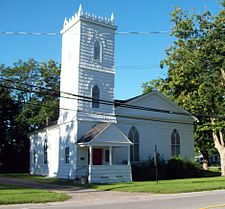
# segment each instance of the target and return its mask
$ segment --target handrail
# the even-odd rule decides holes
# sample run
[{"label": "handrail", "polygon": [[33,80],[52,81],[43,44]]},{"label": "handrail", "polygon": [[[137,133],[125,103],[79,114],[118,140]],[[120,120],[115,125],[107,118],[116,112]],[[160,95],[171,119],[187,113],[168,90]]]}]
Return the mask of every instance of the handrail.
[{"label": "handrail", "polygon": [[87,166],[83,166],[77,169],[74,170],[76,171],[80,170],[86,167],[89,167]]}]

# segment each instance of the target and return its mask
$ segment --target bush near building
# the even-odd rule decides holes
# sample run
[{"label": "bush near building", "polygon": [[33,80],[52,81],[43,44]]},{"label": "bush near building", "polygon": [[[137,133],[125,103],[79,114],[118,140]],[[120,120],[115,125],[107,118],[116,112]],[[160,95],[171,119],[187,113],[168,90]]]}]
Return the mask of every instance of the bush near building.
[{"label": "bush near building", "polygon": [[[220,172],[216,172],[208,171],[203,170],[200,164],[191,160],[185,159],[184,159],[177,157],[172,158],[166,162],[165,160],[159,157],[158,158],[157,162],[158,172],[158,179],[161,180],[174,179],[195,178],[205,177],[220,176]],[[150,159],[146,161],[142,161],[132,165],[132,177],[133,181],[142,181],[155,180],[156,178],[156,167],[154,161],[154,159]]]}]

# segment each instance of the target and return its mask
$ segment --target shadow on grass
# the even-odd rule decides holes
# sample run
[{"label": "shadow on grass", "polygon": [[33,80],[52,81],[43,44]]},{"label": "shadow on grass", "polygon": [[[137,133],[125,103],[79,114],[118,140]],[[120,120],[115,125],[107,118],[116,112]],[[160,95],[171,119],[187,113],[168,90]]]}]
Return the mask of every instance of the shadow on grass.
[{"label": "shadow on grass", "polygon": [[111,191],[121,189],[128,188],[126,189],[131,188],[133,188],[134,184],[133,182],[121,182],[123,183],[118,183],[102,184],[90,184],[84,185],[82,186],[87,188],[94,189],[99,189],[99,186],[103,186],[102,189],[102,191]]}]

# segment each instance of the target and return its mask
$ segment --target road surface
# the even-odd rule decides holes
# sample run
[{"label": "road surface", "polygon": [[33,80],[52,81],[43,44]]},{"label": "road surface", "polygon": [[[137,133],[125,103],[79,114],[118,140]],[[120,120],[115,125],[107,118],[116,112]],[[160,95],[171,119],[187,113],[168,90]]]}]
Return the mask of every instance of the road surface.
[{"label": "road surface", "polygon": [[[115,192],[109,191],[105,192],[88,189],[72,187],[51,187],[48,185],[40,185],[32,184],[29,186],[43,188],[49,187],[49,189],[56,191],[63,192],[71,196],[71,199],[67,201],[58,203],[31,204],[13,205],[4,205],[0,206],[0,209],[57,209],[61,208],[66,209],[225,209],[225,190],[220,190],[204,192],[200,192],[177,194],[159,194],[139,193],[135,193]],[[22,184],[28,186],[29,182],[18,182],[14,180],[11,180],[11,183],[16,184]],[[0,178],[0,183],[8,181],[7,179]]]}]

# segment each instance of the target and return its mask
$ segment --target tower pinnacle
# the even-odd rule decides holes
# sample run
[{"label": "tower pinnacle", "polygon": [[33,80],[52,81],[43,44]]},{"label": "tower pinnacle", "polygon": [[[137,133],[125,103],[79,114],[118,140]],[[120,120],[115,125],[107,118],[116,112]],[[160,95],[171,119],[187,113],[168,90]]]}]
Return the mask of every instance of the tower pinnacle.
[{"label": "tower pinnacle", "polygon": [[112,11],[111,17],[111,21],[114,22],[115,20],[114,13]]},{"label": "tower pinnacle", "polygon": [[78,16],[81,16],[83,12],[82,8],[82,4],[81,3],[78,10],[78,14],[77,12]]}]

